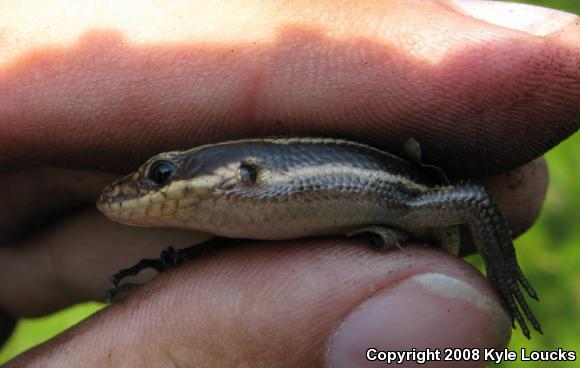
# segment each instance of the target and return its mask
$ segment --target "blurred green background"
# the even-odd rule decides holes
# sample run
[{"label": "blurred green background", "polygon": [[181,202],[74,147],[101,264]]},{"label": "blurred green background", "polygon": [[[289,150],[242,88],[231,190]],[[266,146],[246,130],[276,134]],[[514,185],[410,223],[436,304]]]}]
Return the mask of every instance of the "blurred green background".
[{"label": "blurred green background", "polygon": [[[521,348],[528,350],[575,350],[578,357],[576,362],[558,363],[545,363],[541,362],[525,363],[519,361],[498,365],[502,367],[580,367],[580,198],[580,184],[578,178],[580,167],[580,135],[577,134],[546,154],[550,173],[550,182],[546,203],[539,220],[535,226],[516,241],[520,263],[526,274],[541,296],[541,303],[532,302],[532,307],[542,324],[545,335],[534,335],[532,340],[526,340],[518,330],[514,332],[509,348],[519,353]],[[46,317],[19,321],[16,331],[0,352],[0,363],[68,328],[103,306],[97,303],[87,303],[75,306]],[[580,14],[580,0],[529,0],[524,2],[562,9]],[[472,257],[468,260],[481,267],[480,258]]]}]

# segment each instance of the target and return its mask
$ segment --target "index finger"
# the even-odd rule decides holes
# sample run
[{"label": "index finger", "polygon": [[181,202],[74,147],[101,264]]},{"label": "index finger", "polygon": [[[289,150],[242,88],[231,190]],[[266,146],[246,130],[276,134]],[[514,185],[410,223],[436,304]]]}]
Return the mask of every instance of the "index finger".
[{"label": "index finger", "polygon": [[[105,168],[124,172],[154,153],[233,138],[279,134],[342,136],[398,151],[406,138],[413,137],[422,143],[427,161],[436,163],[453,175],[476,176],[509,170],[538,156],[578,129],[580,118],[580,24],[577,16],[545,10],[552,20],[549,27],[530,28],[497,21],[506,9],[479,13],[479,20],[468,14],[469,9],[447,1],[377,1],[339,4],[332,1],[309,2],[308,12],[301,1],[287,3],[241,2],[216,3],[196,2],[150,5],[110,4],[76,1],[63,8],[52,1],[5,3],[0,11],[0,55],[0,161],[5,165],[39,162],[62,166]],[[531,10],[514,5],[513,19],[523,20]],[[41,22],[30,17],[28,10],[48,11]]]}]

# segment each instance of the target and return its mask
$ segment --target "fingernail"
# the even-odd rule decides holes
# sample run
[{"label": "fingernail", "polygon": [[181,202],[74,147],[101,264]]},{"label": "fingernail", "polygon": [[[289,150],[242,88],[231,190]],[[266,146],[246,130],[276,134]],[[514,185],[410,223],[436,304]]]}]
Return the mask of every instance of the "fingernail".
[{"label": "fingernail", "polygon": [[500,26],[529,33],[538,36],[545,36],[560,30],[573,23],[580,21],[577,15],[557,10],[532,5],[516,3],[493,1],[469,0],[452,0],[461,10],[475,18]]},{"label": "fingernail", "polygon": [[378,352],[388,352],[433,349],[443,349],[451,347],[486,347],[503,348],[507,343],[511,334],[511,323],[506,313],[495,300],[463,281],[440,273],[425,273],[416,275],[390,287],[368,300],[351,312],[330,337],[327,354],[327,363],[330,368],[384,366],[388,362],[378,360]]}]

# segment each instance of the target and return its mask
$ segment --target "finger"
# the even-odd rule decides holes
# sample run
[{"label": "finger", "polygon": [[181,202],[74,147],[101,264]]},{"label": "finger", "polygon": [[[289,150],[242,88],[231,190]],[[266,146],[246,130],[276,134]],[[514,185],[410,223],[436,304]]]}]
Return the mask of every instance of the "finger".
[{"label": "finger", "polygon": [[[209,235],[188,231],[131,227],[114,223],[104,218],[95,208],[66,218],[52,227],[22,242],[16,247],[0,247],[0,308],[13,317],[30,317],[44,315],[70,305],[89,300],[104,300],[106,290],[110,288],[109,277],[118,270],[131,265],[143,258],[158,258],[161,251],[169,246],[184,247],[206,240]],[[144,283],[152,274],[144,274],[135,281]]]},{"label": "finger", "polygon": [[114,180],[117,176],[93,171],[87,171],[71,170],[47,167],[34,168],[12,172],[6,172],[0,175],[3,184],[0,196],[0,245],[18,241],[23,237],[29,236],[38,228],[55,221],[73,210],[88,206],[94,207],[95,199],[99,191]]},{"label": "finger", "polygon": [[81,365],[94,366],[126,364],[159,366],[206,367],[248,366],[257,367],[319,367],[326,361],[330,367],[367,367],[365,347],[378,346],[388,349],[435,348],[455,346],[468,347],[503,347],[510,337],[510,322],[489,286],[477,271],[454,257],[429,247],[415,246],[387,253],[369,251],[363,242],[340,240],[317,241],[265,243],[238,247],[209,257],[193,261],[158,277],[155,281],[122,302],[107,309],[67,333],[21,357],[12,366],[43,364],[53,366]]},{"label": "finger", "polygon": [[[125,171],[157,152],[238,137],[283,134],[346,136],[399,152],[404,141],[411,136],[423,144],[426,162],[437,163],[454,176],[476,176],[508,170],[534,159],[578,129],[580,98],[580,24],[574,15],[524,6],[488,4],[484,11],[444,1],[315,2],[296,2],[277,3],[263,2],[226,3],[191,2],[141,5],[96,3],[79,1],[56,5],[50,1],[5,3],[2,7],[1,28],[13,30],[2,34],[0,77],[0,158],[6,165],[32,161],[83,167],[104,167]],[[52,15],[31,23],[29,12],[44,9]],[[119,16],[126,13],[134,14],[139,23]],[[90,11],[95,17],[68,17]],[[546,15],[543,23],[529,13]]]}]

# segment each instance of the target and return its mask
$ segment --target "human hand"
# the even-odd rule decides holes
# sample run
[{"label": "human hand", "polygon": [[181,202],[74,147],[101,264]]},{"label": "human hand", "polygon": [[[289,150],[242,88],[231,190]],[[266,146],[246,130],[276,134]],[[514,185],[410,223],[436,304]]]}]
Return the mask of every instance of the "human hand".
[{"label": "human hand", "polygon": [[[0,308],[15,317],[41,315],[80,301],[102,299],[109,275],[143,257],[154,257],[167,245],[184,246],[204,240],[207,235],[173,230],[133,228],[108,222],[92,207],[100,189],[118,174],[128,172],[154,153],[234,138],[280,134],[340,136],[366,142],[397,153],[410,135],[422,143],[425,161],[441,166],[456,179],[498,174],[484,179],[499,200],[513,230],[519,234],[532,224],[541,207],[547,183],[545,165],[539,156],[578,128],[580,97],[580,28],[578,18],[553,11],[533,19],[530,9],[512,5],[517,25],[502,17],[508,5],[464,3],[464,10],[449,2],[322,2],[265,4],[246,1],[217,5],[209,2],[116,4],[75,2],[66,5],[30,2],[3,5],[0,14],[0,153],[4,182],[0,224],[6,246],[0,249]],[[13,364],[98,365],[274,366],[366,366],[364,348],[374,346],[384,350],[448,347],[504,347],[510,336],[510,322],[491,289],[479,273],[460,260],[435,249],[414,245],[404,251],[379,254],[369,251],[361,241],[341,239],[253,243],[183,265],[50,342],[22,356]],[[471,6],[478,12],[489,24],[462,13]],[[31,9],[43,10],[43,18],[30,16]]]}]

